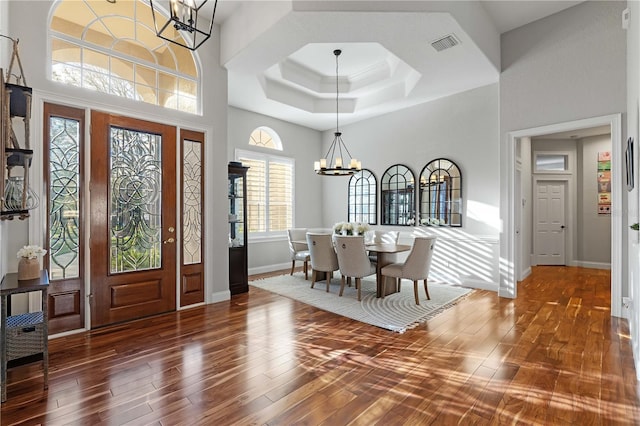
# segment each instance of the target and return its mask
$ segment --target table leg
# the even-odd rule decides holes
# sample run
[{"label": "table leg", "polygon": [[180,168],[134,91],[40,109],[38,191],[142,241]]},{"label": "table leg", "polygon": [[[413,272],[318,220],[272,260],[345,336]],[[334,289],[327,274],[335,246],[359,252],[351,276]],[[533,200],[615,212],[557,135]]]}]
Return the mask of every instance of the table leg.
[{"label": "table leg", "polygon": [[382,297],[384,291],[384,296],[397,292],[397,285],[390,289],[384,285],[387,278],[382,276],[381,269],[385,266],[392,263],[395,258],[394,253],[385,253],[377,252],[376,281],[376,286],[377,288],[376,295],[378,298]]}]

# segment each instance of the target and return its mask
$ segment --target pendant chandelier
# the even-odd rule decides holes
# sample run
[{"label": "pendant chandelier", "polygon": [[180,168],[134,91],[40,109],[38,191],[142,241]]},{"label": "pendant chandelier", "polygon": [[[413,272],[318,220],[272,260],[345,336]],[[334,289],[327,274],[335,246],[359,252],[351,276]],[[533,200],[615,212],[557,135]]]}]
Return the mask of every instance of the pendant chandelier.
[{"label": "pendant chandelier", "polygon": [[317,174],[331,176],[342,176],[351,175],[361,170],[361,162],[352,157],[341,137],[342,133],[339,131],[338,108],[339,91],[338,82],[338,57],[342,52],[338,48],[333,52],[336,58],[336,129],[333,141],[324,157],[319,160],[314,162],[314,169]]},{"label": "pendant chandelier", "polygon": [[[152,12],[155,29],[157,36],[172,43],[179,45],[193,51],[210,38],[213,28],[213,24],[218,0],[214,0],[213,12],[211,18],[208,22],[200,20],[201,9],[209,0],[149,0]],[[162,11],[162,7],[169,11],[170,17],[167,19]]]}]

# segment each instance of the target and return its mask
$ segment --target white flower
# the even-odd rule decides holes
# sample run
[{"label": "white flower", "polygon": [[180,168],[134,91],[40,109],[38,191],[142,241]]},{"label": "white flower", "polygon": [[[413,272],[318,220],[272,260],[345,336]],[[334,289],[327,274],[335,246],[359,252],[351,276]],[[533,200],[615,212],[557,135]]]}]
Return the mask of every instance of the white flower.
[{"label": "white flower", "polygon": [[336,234],[340,234],[342,231],[344,224],[344,222],[339,222],[334,225],[334,231]]},{"label": "white flower", "polygon": [[23,258],[34,259],[41,255],[46,254],[46,250],[42,249],[40,246],[32,245],[24,246],[17,252],[17,258]]},{"label": "white flower", "polygon": [[368,232],[369,228],[368,224],[362,223],[358,223],[356,226],[356,230],[358,234],[364,234],[367,230]]}]

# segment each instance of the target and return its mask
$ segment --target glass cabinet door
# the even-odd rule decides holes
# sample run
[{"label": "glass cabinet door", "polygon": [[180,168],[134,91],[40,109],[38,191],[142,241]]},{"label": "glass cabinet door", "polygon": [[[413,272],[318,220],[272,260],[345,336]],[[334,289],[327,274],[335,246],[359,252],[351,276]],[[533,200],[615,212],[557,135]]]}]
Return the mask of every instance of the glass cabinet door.
[{"label": "glass cabinet door", "polygon": [[228,217],[229,225],[229,231],[230,245],[233,247],[242,247],[246,244],[244,228],[245,226],[244,197],[244,182],[242,174],[229,174],[229,213]]}]

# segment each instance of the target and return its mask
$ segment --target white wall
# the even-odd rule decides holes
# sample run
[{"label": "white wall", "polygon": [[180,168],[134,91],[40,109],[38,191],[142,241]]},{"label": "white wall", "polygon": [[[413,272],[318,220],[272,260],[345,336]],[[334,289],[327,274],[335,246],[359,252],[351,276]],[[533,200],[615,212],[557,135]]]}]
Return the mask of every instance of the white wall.
[{"label": "white wall", "polygon": [[[500,83],[500,172],[501,180],[500,213],[504,231],[512,228],[509,156],[513,149],[509,145],[508,132],[586,118],[626,112],[626,35],[621,26],[621,13],[627,3],[616,1],[589,1],[503,34],[501,38],[502,73]],[[515,289],[508,275],[513,259],[509,239],[506,235],[501,238],[500,252],[504,273],[501,282],[501,295],[513,296]],[[619,140],[612,143],[623,143]]]},{"label": "white wall", "polygon": [[[295,159],[295,186],[294,227],[317,228],[322,226],[322,208],[321,197],[323,180],[318,178],[313,169],[313,162],[321,157],[321,133],[317,131],[260,114],[228,106],[228,161],[235,160],[235,149],[262,151],[272,154]],[[277,269],[290,267],[289,252],[286,233],[282,232],[278,237],[266,239],[255,239],[250,236],[248,249],[249,273],[259,273]],[[248,145],[249,137],[252,131],[261,126],[265,126],[274,130],[280,137],[284,151],[278,152],[268,149],[262,149]]]},{"label": "white wall", "polygon": [[[639,80],[640,72],[640,3],[636,1],[629,1],[627,5],[630,11],[630,20],[627,32],[627,54],[626,58],[627,74],[627,125],[628,135],[633,137],[635,141],[635,189],[628,194],[628,220],[627,225],[638,222],[639,183],[638,176],[639,157],[638,153],[640,146],[639,116],[640,88]],[[628,244],[629,250],[629,290],[628,295],[631,301],[629,307],[625,313],[628,319],[634,359],[636,366],[636,375],[640,378],[640,248],[638,232],[629,232]]]},{"label": "white wall", "polygon": [[[385,229],[396,229],[402,232],[401,239],[409,240],[414,232],[437,233],[440,237],[434,268],[440,280],[497,290],[499,219],[499,191],[498,84],[493,84],[341,128],[344,140],[350,152],[362,162],[362,167],[371,170],[379,182],[384,172],[389,166],[399,163],[408,166],[418,178],[423,167],[433,159],[444,157],[453,160],[461,169],[463,186],[464,212],[462,228],[410,227],[385,227]],[[348,177],[317,177],[324,181],[323,205],[324,226],[329,227],[337,222],[347,220],[347,205]],[[333,138],[333,129],[322,134],[325,152]],[[489,265],[485,270],[468,266],[484,262]],[[378,198],[378,223],[380,223],[380,202]]]},{"label": "white wall", "polygon": [[578,191],[582,198],[579,205],[578,224],[577,254],[576,259],[582,266],[605,267],[611,263],[611,215],[601,215],[597,214],[598,200],[597,169],[598,152],[611,151],[611,140],[610,135],[604,135],[580,139],[577,144],[578,150],[578,162],[581,166],[581,173],[578,177]]},{"label": "white wall", "polygon": [[[203,115],[197,116],[142,103],[55,83],[48,79],[48,48],[47,33],[49,12],[53,1],[9,1],[8,8],[9,33],[20,40],[21,59],[29,85],[34,88],[34,102],[32,110],[32,141],[42,141],[42,104],[46,101],[102,110],[205,132],[205,186],[207,196],[205,202],[205,252],[206,266],[205,271],[206,301],[229,299],[228,280],[227,206],[217,200],[226,199],[227,187],[227,130],[226,126],[227,90],[226,71],[219,66],[219,34],[214,35],[198,52],[202,69],[207,71],[202,73]],[[22,245],[28,242],[42,245],[46,218],[45,210],[41,207],[32,211],[30,219],[22,223],[12,223],[7,231],[8,238],[2,240],[3,257],[10,260],[6,271],[17,270],[17,260],[12,254]],[[42,181],[42,147],[35,144],[33,164],[30,171],[32,182]],[[29,16],[29,25],[24,25],[25,16]],[[3,8],[8,3],[0,2]],[[44,193],[39,196],[44,201]]]}]

